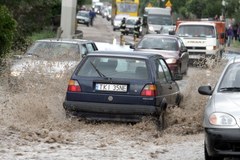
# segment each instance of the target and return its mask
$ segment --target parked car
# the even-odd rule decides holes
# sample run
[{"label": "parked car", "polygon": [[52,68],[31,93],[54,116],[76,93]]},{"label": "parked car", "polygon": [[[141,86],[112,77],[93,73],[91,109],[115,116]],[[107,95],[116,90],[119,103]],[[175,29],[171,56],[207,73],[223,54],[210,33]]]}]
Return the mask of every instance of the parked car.
[{"label": "parked car", "polygon": [[20,56],[15,56],[18,57],[13,63],[10,69],[10,73],[12,77],[24,76],[24,72],[38,72],[38,70],[41,70],[43,74],[50,75],[52,76],[57,74],[58,75],[64,71],[64,69],[68,68],[70,69],[76,66],[81,59],[81,57],[89,52],[92,52],[98,50],[97,46],[96,46],[95,42],[89,40],[75,39],[41,39],[43,40],[38,40],[33,44],[30,47],[24,55]]},{"label": "parked car", "polygon": [[119,14],[115,16],[113,20],[113,31],[119,30],[120,28],[121,22],[124,17],[127,19],[128,16],[129,18],[129,15],[121,14]]},{"label": "parked car", "polygon": [[90,18],[89,11],[81,10],[79,11],[78,12],[76,16],[77,22],[77,23],[81,24],[85,24],[85,25],[89,26],[90,22]]},{"label": "parked car", "polygon": [[182,97],[178,85],[172,77],[169,69],[163,57],[156,54],[136,52],[133,55],[132,51],[96,51],[98,52],[88,54],[80,63],[75,70],[70,79],[68,85],[65,100],[63,106],[67,115],[73,115],[92,120],[113,120],[129,122],[137,122],[141,120],[142,116],[147,115],[156,116],[158,120],[160,129],[164,129],[164,119],[165,111],[168,106],[172,106],[179,105]]},{"label": "parked car", "polygon": [[226,157],[240,157],[240,151],[239,153],[240,143],[240,105],[239,101],[240,97],[240,59],[238,58],[230,61],[226,66],[216,85],[213,87],[209,85],[199,87],[198,92],[203,95],[207,95],[210,96],[207,103],[205,107],[203,125],[205,134],[204,143],[204,151],[206,160],[222,160]]},{"label": "parked car", "polygon": [[154,53],[162,55],[165,59],[172,72],[173,75],[176,80],[182,79],[183,75],[187,73],[189,60],[189,54],[187,50],[187,49],[182,41],[178,36],[172,35],[149,34],[145,35],[144,35],[136,45],[130,45],[130,48],[132,48],[136,51],[143,51],[154,52]]},{"label": "parked car", "polygon": [[[133,34],[134,28],[136,21],[140,18],[138,17],[129,16],[126,20],[126,34],[128,35],[129,34]],[[141,32],[141,29],[140,30]]]}]

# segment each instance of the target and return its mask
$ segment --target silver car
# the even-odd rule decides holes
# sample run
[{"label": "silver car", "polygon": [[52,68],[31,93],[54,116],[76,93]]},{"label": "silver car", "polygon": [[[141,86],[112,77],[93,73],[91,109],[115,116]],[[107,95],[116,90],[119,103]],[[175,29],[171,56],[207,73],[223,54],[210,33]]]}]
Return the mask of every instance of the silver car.
[{"label": "silver car", "polygon": [[221,160],[225,157],[231,157],[235,156],[240,157],[240,59],[232,59],[226,66],[215,87],[213,88],[210,86],[201,86],[198,88],[198,92],[203,95],[207,95],[210,96],[205,109],[204,113],[203,128],[204,126],[205,136],[204,144],[205,158],[207,160]]},{"label": "silver car", "polygon": [[10,69],[10,75],[13,77],[24,77],[24,74],[29,72],[30,74],[39,72],[45,75],[50,75],[54,77],[56,75],[58,76],[64,72],[67,68],[70,69],[75,67],[82,58],[85,55],[91,52],[98,50],[97,46],[96,46],[95,42],[89,40],[77,39],[42,39],[36,41],[32,44],[24,55],[19,56],[14,60],[13,64]]},{"label": "silver car", "polygon": [[76,14],[77,23],[81,24],[85,24],[85,25],[89,26],[90,22],[90,18],[89,11],[85,11],[81,10],[83,11],[78,11],[77,16]]}]

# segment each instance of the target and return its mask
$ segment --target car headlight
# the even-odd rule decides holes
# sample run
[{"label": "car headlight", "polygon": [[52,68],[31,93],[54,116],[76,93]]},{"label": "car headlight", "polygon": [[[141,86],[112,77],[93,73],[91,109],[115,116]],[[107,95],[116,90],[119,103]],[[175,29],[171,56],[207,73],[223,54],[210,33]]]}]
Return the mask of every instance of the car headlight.
[{"label": "car headlight", "polygon": [[172,64],[177,63],[177,59],[173,58],[168,58],[170,59],[166,59],[167,64]]},{"label": "car headlight", "polygon": [[209,50],[214,50],[215,47],[213,46],[207,46],[206,49]]},{"label": "car headlight", "polygon": [[214,125],[218,125],[231,126],[236,125],[236,120],[231,115],[224,113],[212,113],[209,118],[209,120],[210,124]]}]

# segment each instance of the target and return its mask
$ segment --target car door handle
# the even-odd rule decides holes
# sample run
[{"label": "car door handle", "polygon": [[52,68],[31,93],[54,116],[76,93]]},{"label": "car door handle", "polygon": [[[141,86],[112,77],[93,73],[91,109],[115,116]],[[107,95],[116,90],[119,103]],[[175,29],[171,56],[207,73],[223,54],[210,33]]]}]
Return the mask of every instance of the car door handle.
[{"label": "car door handle", "polygon": [[172,89],[172,88],[171,84],[168,88],[171,89]]}]

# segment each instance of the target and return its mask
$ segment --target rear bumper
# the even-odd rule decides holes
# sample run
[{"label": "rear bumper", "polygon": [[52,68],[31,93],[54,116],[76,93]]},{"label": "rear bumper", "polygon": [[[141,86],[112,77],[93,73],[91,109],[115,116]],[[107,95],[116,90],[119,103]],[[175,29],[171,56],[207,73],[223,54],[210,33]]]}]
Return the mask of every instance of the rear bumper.
[{"label": "rear bumper", "polygon": [[104,115],[104,119],[114,119],[119,118],[127,120],[128,119],[135,119],[135,120],[147,115],[155,115],[160,110],[159,108],[155,106],[143,105],[136,105],[120,104],[100,103],[84,102],[64,101],[63,106],[66,111],[77,113],[77,115],[84,117],[90,117],[98,119],[98,118],[102,120]]}]

